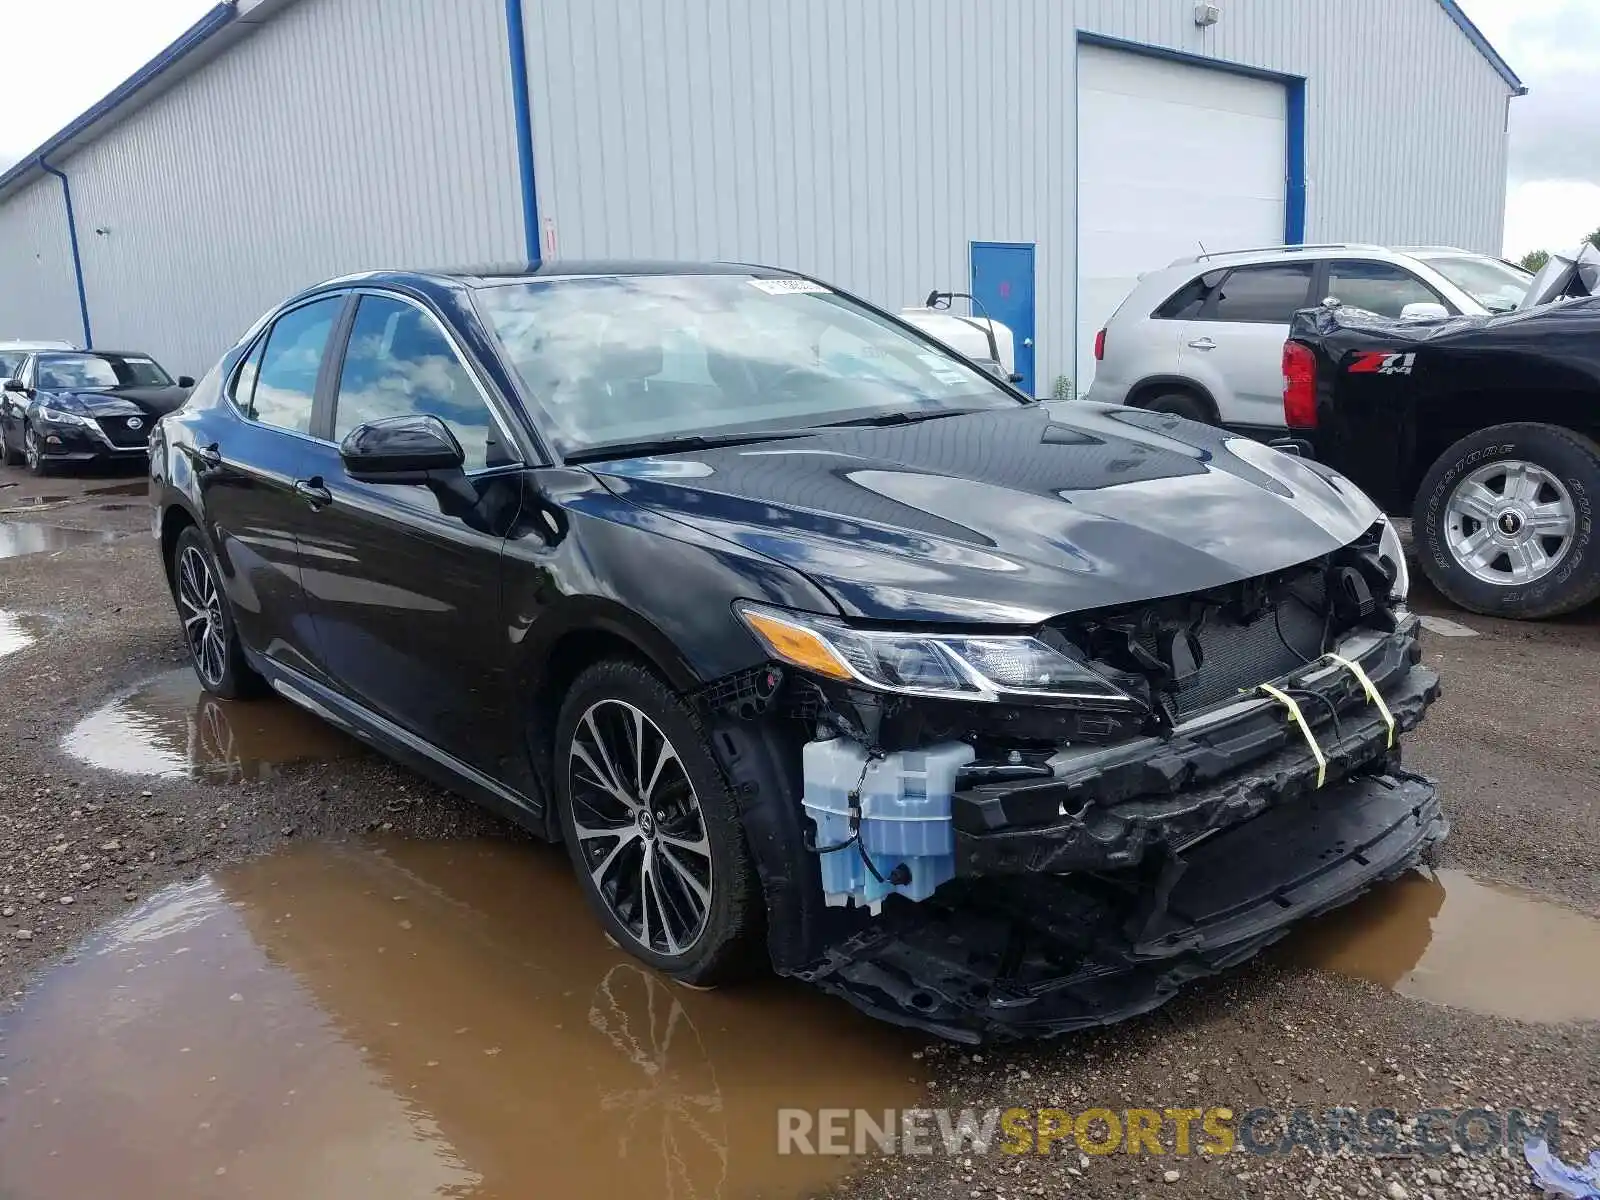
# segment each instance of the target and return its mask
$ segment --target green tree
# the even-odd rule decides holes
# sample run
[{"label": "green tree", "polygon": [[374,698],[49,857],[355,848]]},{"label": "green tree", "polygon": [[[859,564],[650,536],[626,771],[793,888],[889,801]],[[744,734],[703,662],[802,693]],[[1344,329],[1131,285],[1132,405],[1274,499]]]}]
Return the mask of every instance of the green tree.
[{"label": "green tree", "polygon": [[1537,273],[1549,262],[1550,254],[1544,250],[1535,250],[1525,255],[1520,262],[1522,268],[1532,273]]}]

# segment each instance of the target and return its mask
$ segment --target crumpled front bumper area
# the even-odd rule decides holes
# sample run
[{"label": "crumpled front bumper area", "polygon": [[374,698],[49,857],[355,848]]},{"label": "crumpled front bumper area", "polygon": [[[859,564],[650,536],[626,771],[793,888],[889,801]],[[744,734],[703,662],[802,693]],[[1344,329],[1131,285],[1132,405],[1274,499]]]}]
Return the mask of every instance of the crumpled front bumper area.
[{"label": "crumpled front bumper area", "polygon": [[1352,901],[1375,883],[1403,872],[1449,830],[1431,780],[1396,769],[1384,774],[1358,776],[1262,811],[1260,815],[1130,871],[959,877],[921,905],[890,905],[865,929],[829,948],[824,957],[796,974],[879,1018],[965,1042],[1054,1035],[1119,1021],[1158,1007],[1187,982],[1234,967],[1283,936],[1293,923]]},{"label": "crumpled front bumper area", "polygon": [[[1432,781],[1401,769],[1397,737],[1418,725],[1440,692],[1437,674],[1422,664],[1415,617],[1405,613],[1390,632],[1368,631],[1342,645],[1343,659],[1319,658],[1275,683],[1274,695],[1299,697],[1294,720],[1280,701],[1252,692],[1208,711],[1166,733],[1105,745],[1065,745],[1049,760],[1049,775],[996,779],[995,766],[978,764],[954,790],[955,877],[919,904],[887,902],[876,918],[834,941],[799,974],[875,1015],[960,1040],[1047,1036],[1124,1019],[1159,1006],[1185,982],[1232,967],[1281,937],[1299,920],[1349,902],[1375,883],[1405,871],[1448,832]],[[1383,697],[1384,708],[1372,703],[1367,685]]]}]

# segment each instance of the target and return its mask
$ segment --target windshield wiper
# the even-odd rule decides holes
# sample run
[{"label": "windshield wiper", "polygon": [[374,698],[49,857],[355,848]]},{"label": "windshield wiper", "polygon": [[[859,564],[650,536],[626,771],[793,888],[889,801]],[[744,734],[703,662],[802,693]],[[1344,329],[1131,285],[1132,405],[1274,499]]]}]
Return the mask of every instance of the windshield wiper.
[{"label": "windshield wiper", "polygon": [[788,439],[806,436],[812,431],[787,429],[708,435],[689,435],[604,443],[584,448],[563,456],[567,465],[644,456],[655,454],[681,452]]},{"label": "windshield wiper", "polygon": [[916,423],[929,420],[968,415],[991,410],[981,409],[942,409],[938,410],[901,410],[831,423],[818,428],[835,428],[865,426],[890,426]]}]

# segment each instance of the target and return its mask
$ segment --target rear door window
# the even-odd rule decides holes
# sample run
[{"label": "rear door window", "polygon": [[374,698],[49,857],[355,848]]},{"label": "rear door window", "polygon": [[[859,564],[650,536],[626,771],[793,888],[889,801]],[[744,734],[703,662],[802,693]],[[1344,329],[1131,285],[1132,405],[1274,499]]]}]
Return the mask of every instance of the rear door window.
[{"label": "rear door window", "polygon": [[1198,320],[1258,324],[1289,324],[1295,311],[1309,306],[1314,267],[1313,263],[1288,263],[1242,267],[1232,270],[1211,297]]},{"label": "rear door window", "polygon": [[[346,299],[342,295],[323,299],[298,307],[278,319],[264,341],[247,405],[241,404],[245,415],[266,425],[301,434],[310,434],[316,385],[330,334]],[[235,384],[243,384],[250,365],[249,359]],[[236,389],[236,399],[244,400]]]},{"label": "rear door window", "polygon": [[1328,295],[1344,304],[1391,318],[1400,318],[1405,306],[1414,303],[1443,304],[1443,298],[1431,288],[1402,268],[1393,264],[1369,261],[1336,261],[1329,265]]}]

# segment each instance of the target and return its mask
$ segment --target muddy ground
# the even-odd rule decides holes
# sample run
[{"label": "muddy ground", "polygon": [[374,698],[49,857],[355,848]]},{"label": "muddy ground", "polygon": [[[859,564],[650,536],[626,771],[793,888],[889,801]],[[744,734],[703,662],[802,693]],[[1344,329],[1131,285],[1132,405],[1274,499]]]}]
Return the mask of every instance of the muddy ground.
[{"label": "muddy ground", "polygon": [[[86,935],[182,880],[200,885],[228,864],[311,842],[478,840],[559,874],[564,864],[494,819],[282,708],[214,730],[205,707],[182,690],[183,649],[151,539],[137,475],[38,480],[9,467],[0,471],[0,546],[35,551],[0,559],[0,987],[17,1029],[34,982],[61,977]],[[857,1069],[861,1104],[881,1102],[885,1071],[929,1105],[960,1107],[1332,1107],[1562,1109],[1567,1158],[1600,1144],[1600,989],[1573,956],[1595,957],[1592,925],[1575,916],[1542,925],[1533,905],[1525,940],[1511,918],[1469,912],[1450,962],[1400,989],[1301,966],[1295,942],[1224,979],[1196,986],[1157,1014],[1095,1035],[977,1053],[855,1024],[844,1038],[879,1050],[840,1056],[845,1104]],[[1438,776],[1454,829],[1440,856],[1442,878],[1510,886],[1600,919],[1596,735],[1600,719],[1600,610],[1541,625],[1516,625],[1453,612],[1419,583],[1416,607],[1453,618],[1480,636],[1429,638],[1427,659],[1441,670],[1447,695],[1407,747],[1407,764]],[[1228,1155],[1216,1160],[1080,1155],[1075,1147],[1050,1156],[868,1159],[835,1186],[843,1197],[1204,1196],[1430,1196],[1527,1194],[1528,1170],[1514,1157],[1395,1158]],[[24,1119],[29,1108],[4,1092],[8,1073],[21,1078],[16,1034],[0,1044],[0,1118]],[[183,768],[198,739],[232,738],[223,777]],[[48,1173],[12,1179],[0,1155],[0,1196],[51,1196]],[[784,1019],[824,1031],[835,1015],[783,992]],[[71,1070],[30,1061],[28,1070],[67,1088]],[[777,1176],[721,1195],[784,1194]],[[724,1051],[742,1061],[764,1052],[755,1033]],[[153,730],[179,708],[179,742]],[[781,1079],[761,1095],[783,1104]],[[480,1182],[480,1194],[520,1194]],[[1478,951],[1474,921],[1486,923]]]}]

